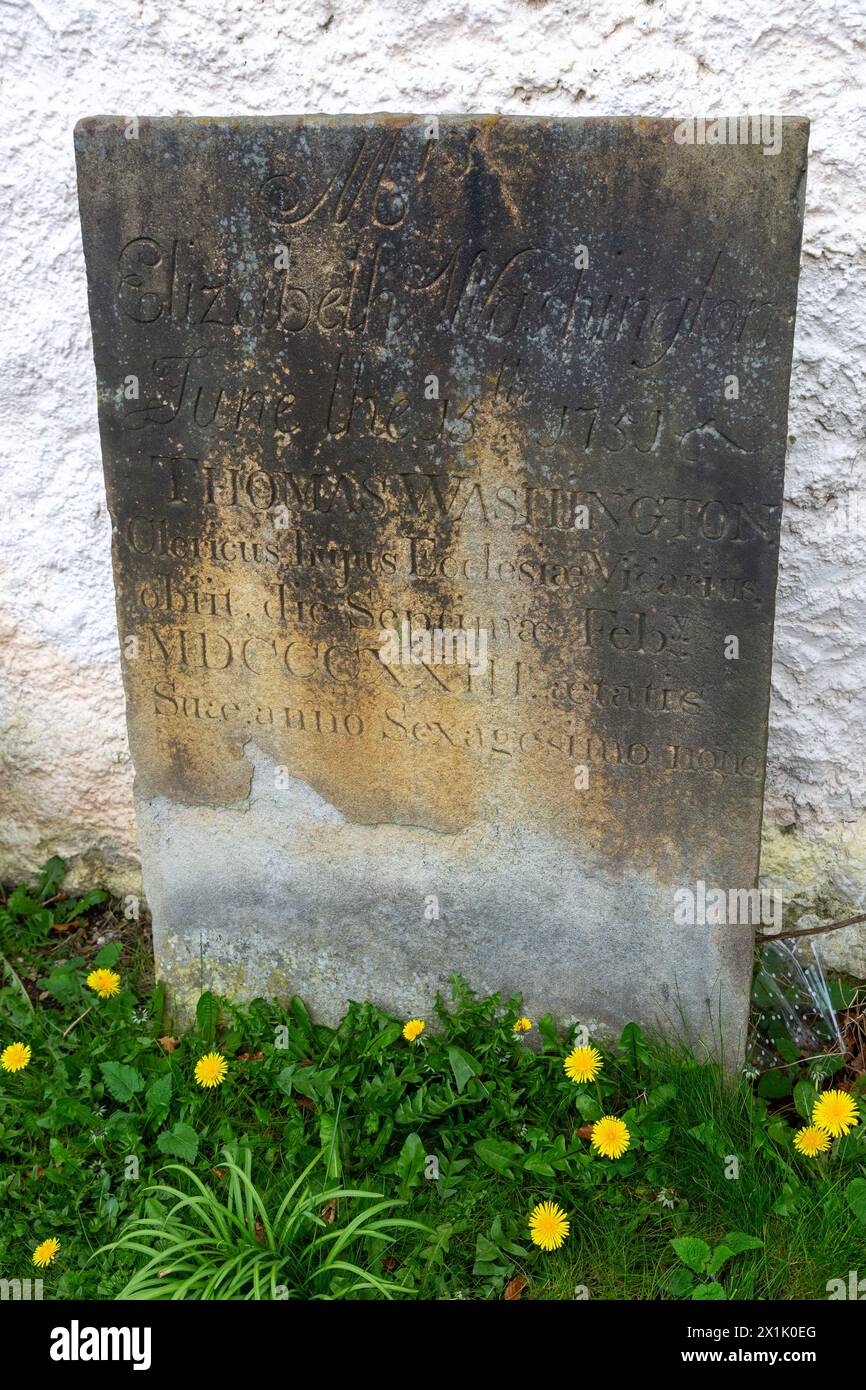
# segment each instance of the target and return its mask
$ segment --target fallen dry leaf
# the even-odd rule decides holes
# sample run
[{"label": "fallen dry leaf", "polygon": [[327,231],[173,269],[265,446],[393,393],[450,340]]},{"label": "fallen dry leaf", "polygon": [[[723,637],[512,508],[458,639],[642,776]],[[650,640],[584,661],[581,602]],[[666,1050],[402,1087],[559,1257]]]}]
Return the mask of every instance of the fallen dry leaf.
[{"label": "fallen dry leaf", "polygon": [[265,1237],[265,1230],[263,1224],[259,1218],[256,1218],[254,1224],[255,1236],[257,1243],[261,1244],[264,1243]]},{"label": "fallen dry leaf", "polygon": [[156,1039],[166,1053],[172,1053],[179,1045],[180,1039],[168,1035]]},{"label": "fallen dry leaf", "polygon": [[332,1199],[322,1208],[320,1214],[322,1218],[327,1224],[332,1225],[335,1219],[337,1210],[336,1200]]},{"label": "fallen dry leaf", "polygon": [[245,1052],[238,1054],[238,1060],[262,1060],[264,1057],[264,1052],[258,1051],[253,1053],[249,1052]]},{"label": "fallen dry leaf", "polygon": [[576,1132],[582,1139],[590,1140],[592,1137],[593,1126],[590,1124],[577,1128]]},{"label": "fallen dry leaf", "polygon": [[298,1096],[293,1098],[297,1107],[302,1110],[314,1110],[314,1103],[310,1098],[303,1096]]},{"label": "fallen dry leaf", "polygon": [[219,1168],[213,1168],[212,1171],[218,1178],[223,1178],[226,1176],[227,1170]]},{"label": "fallen dry leaf", "polygon": [[52,923],[52,930],[59,933],[64,933],[74,929],[78,929],[80,925],[80,920],[76,920],[65,922]]},{"label": "fallen dry leaf", "polygon": [[383,1258],[382,1265],[385,1270],[389,1272],[392,1272],[398,1268],[401,1262],[396,1257],[391,1256]]},{"label": "fallen dry leaf", "polygon": [[503,1296],[505,1301],[515,1301],[520,1299],[527,1286],[527,1279],[522,1275],[517,1275],[510,1280],[505,1289]]}]

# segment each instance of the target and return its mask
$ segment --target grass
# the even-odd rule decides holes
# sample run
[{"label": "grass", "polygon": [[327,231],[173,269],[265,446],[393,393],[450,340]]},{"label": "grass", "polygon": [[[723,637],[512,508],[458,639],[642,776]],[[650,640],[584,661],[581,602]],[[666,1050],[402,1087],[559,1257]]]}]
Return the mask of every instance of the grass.
[{"label": "grass", "polygon": [[[63,898],[56,864],[44,883],[4,905],[0,1049],[16,1040],[31,1046],[31,1061],[18,1073],[0,1072],[1,1279],[33,1277],[32,1251],[49,1236],[60,1240],[60,1254],[42,1274],[45,1298],[186,1297],[503,1299],[827,1298],[827,1284],[861,1265],[866,1222],[866,1126],[862,1123],[817,1161],[801,1158],[791,1144],[823,1083],[849,1087],[866,1121],[861,1079],[828,1058],[837,1080],[828,1083],[805,1061],[788,1063],[783,1084],[728,1077],[630,1026],[617,1047],[605,1047],[598,1078],[576,1085],[562,1067],[573,1038],[560,1037],[549,1018],[534,1019],[530,1043],[514,1030],[521,1000],[479,999],[458,979],[417,1042],[405,1041],[402,1024],[368,1005],[353,1005],[336,1031],[314,1024],[301,1001],[236,1003],[203,994],[194,1026],[176,1038],[165,1031],[163,990],[152,983],[147,931],[106,900]],[[571,1223],[563,1248],[546,1254],[530,1242],[527,1216],[542,1201],[558,1202]],[[628,1152],[618,1160],[603,1159],[591,1147],[591,1127],[602,1113],[623,1117],[631,1134]],[[195,1062],[215,1050],[229,1062],[225,1083],[208,1091],[195,1082]],[[118,995],[99,1000],[85,981],[95,966],[120,975]]]},{"label": "grass", "polygon": [[[166,1167],[181,1176],[183,1187],[161,1182],[149,1190],[153,1211],[128,1223],[124,1236],[104,1249],[146,1256],[124,1290],[124,1298],[140,1300],[165,1299],[320,1299],[366,1294],[386,1298],[407,1292],[406,1287],[350,1260],[355,1246],[389,1248],[404,1231],[426,1232],[426,1227],[397,1213],[403,1204],[380,1194],[335,1187],[323,1191],[309,1181],[320,1160],[314,1159],[289,1186],[272,1218],[252,1179],[250,1149],[244,1151],[242,1167],[234,1162],[230,1148],[225,1150],[219,1172],[226,1181],[224,1193],[209,1188],[192,1169],[176,1163]],[[337,1209],[349,1207],[349,1220],[335,1223]]]}]

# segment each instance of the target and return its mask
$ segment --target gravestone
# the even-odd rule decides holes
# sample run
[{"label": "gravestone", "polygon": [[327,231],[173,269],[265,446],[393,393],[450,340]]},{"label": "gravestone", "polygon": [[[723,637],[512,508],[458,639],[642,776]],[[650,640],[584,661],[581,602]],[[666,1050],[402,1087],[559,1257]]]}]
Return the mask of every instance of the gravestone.
[{"label": "gravestone", "polygon": [[775,592],[808,126],[803,122],[380,116],[215,119],[85,119],[76,129],[80,198],[137,815],[158,968],[182,1012],[204,987],[238,996],[302,994],[319,1020],[334,1022],[350,999],[369,999],[405,1017],[425,1014],[454,971],[480,990],[522,991],[527,1010],[608,1032],[635,1018],[741,1054],[751,972],[754,905],[721,921],[705,904],[746,900],[758,870]]}]

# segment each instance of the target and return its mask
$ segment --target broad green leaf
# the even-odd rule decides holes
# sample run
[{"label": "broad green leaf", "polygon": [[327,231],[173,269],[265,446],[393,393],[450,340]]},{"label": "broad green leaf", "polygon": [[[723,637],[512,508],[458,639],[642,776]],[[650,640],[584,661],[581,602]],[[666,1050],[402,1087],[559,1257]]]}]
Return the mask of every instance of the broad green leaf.
[{"label": "broad green leaf", "polygon": [[128,1150],[137,1146],[140,1142],[140,1137],[135,1122],[135,1118],[129,1111],[119,1110],[113,1112],[106,1122],[105,1129],[105,1136],[108,1141],[125,1145]]},{"label": "broad green leaf", "polygon": [[288,1011],[291,1018],[305,1036],[308,1036],[312,1030],[312,1021],[308,1011],[302,1000],[299,996],[293,996],[290,1002]]},{"label": "broad green leaf", "polygon": [[546,1046],[558,1050],[561,1046],[561,1042],[555,1021],[550,1013],[545,1013],[539,1018],[537,1023],[538,1031]]},{"label": "broad green leaf", "polygon": [[229,1029],[223,1036],[220,1043],[220,1050],[227,1056],[231,1056],[238,1052],[245,1040],[244,1030],[239,1027],[235,1027]]},{"label": "broad green leaf", "polygon": [[57,891],[66,871],[66,862],[60,857],[55,855],[48,859],[42,868],[37,892],[41,898],[52,897]]},{"label": "broad green leaf", "polygon": [[630,1062],[636,1067],[648,1064],[650,1060],[650,1053],[640,1027],[635,1022],[629,1022],[624,1028],[619,1040],[619,1048],[624,1051]]},{"label": "broad green leaf", "polygon": [[847,1057],[840,1054],[822,1054],[820,1061],[820,1068],[823,1076],[828,1077],[836,1073],[847,1065]]},{"label": "broad green leaf", "polygon": [[[40,981],[40,986],[57,999],[60,1004],[66,1006],[71,1006],[82,999],[83,993],[81,980],[75,967],[83,964],[80,959],[55,968],[46,979]],[[90,1000],[92,1004],[94,996],[90,995]]]},{"label": "broad green leaf", "polygon": [[199,1137],[194,1128],[183,1122],[177,1122],[170,1130],[164,1131],[157,1137],[157,1146],[161,1152],[181,1159],[186,1162],[194,1162],[198,1151]]},{"label": "broad green leaf", "polygon": [[682,1298],[691,1292],[694,1285],[692,1274],[686,1269],[678,1266],[671,1271],[668,1281],[668,1289],[674,1298]]},{"label": "broad green leaf", "polygon": [[341,1173],[340,1135],[338,1119],[333,1113],[325,1111],[319,1115],[319,1136],[326,1167],[326,1173],[329,1181],[338,1181]]},{"label": "broad green leaf", "polygon": [[793,1084],[792,1075],[789,1070],[781,1069],[771,1069],[762,1075],[758,1083],[758,1095],[768,1099],[776,1099],[781,1098],[791,1093]]},{"label": "broad green leaf", "polygon": [[499,1139],[488,1138],[475,1142],[473,1146],[476,1155],[486,1164],[497,1172],[510,1176],[517,1160],[522,1157],[522,1151],[516,1143]]},{"label": "broad green leaf", "polygon": [[291,1085],[292,1091],[315,1101],[321,1102],[328,1106],[332,1101],[332,1089],[326,1072],[319,1072],[313,1067],[303,1067],[294,1065],[284,1069],[280,1074],[280,1078],[285,1078],[287,1072],[291,1072]]},{"label": "broad green leaf", "polygon": [[777,1143],[784,1144],[788,1142],[792,1136],[792,1130],[785,1120],[780,1117],[775,1117],[767,1126],[766,1133],[770,1139]]},{"label": "broad green leaf", "polygon": [[398,1021],[385,1026],[373,1037],[366,1050],[368,1055],[374,1055],[390,1047],[401,1036],[402,1026]]},{"label": "broad green leaf", "polygon": [[775,1215],[786,1217],[792,1215],[802,1203],[805,1193],[803,1188],[789,1183],[783,1183],[781,1193],[773,1204],[772,1210]]},{"label": "broad green leaf", "polygon": [[100,890],[94,890],[78,898],[61,902],[53,906],[53,912],[56,919],[61,922],[70,922],[80,915],[90,910],[92,907],[108,900],[109,895],[105,892]]},{"label": "broad green leaf", "polygon": [[510,1239],[504,1228],[502,1215],[498,1214],[490,1225],[490,1237],[497,1245],[501,1252],[509,1253],[518,1258],[525,1258],[527,1251],[526,1247]]},{"label": "broad green leaf", "polygon": [[697,1273],[704,1273],[706,1269],[711,1253],[710,1247],[705,1240],[695,1237],[681,1237],[672,1239],[670,1243],[682,1262]]},{"label": "broad green leaf", "polygon": [[846,1201],[860,1222],[866,1224],[866,1179],[857,1177],[853,1179],[848,1185],[845,1192]]},{"label": "broad green leaf", "polygon": [[218,1002],[215,996],[209,991],[205,991],[200,996],[196,1008],[196,1025],[199,1033],[207,1044],[211,1045],[215,1042],[218,1019]]},{"label": "broad green leaf", "polygon": [[648,1098],[648,1106],[652,1108],[660,1108],[677,1097],[677,1087],[671,1083],[663,1083],[650,1092]]},{"label": "broad green leaf", "polygon": [[448,1057],[458,1092],[461,1095],[469,1081],[480,1072],[481,1067],[471,1055],[457,1047],[449,1047],[448,1052]]},{"label": "broad green leaf", "polygon": [[509,1267],[503,1255],[498,1246],[482,1233],[478,1233],[476,1240],[475,1261],[472,1274],[489,1277],[500,1277],[505,1275]]},{"label": "broad green leaf", "polygon": [[778,1036],[775,1040],[776,1049],[784,1061],[791,1063],[797,1062],[801,1055],[801,1051],[791,1039],[783,1036]]},{"label": "broad green leaf", "polygon": [[540,1154],[531,1154],[524,1160],[523,1167],[524,1171],[548,1177],[555,1177],[556,1171],[552,1165]]},{"label": "broad green leaf", "polygon": [[99,1064],[106,1087],[114,1099],[121,1103],[125,1103],[144,1088],[145,1082],[139,1071],[134,1067],[114,1061]]},{"label": "broad green leaf", "polygon": [[414,1187],[420,1180],[423,1174],[425,1165],[425,1151],[423,1143],[420,1137],[416,1132],[412,1132],[406,1138],[396,1162],[396,1173],[406,1188]]},{"label": "broad green leaf", "polygon": [[646,1150],[650,1152],[660,1149],[665,1146],[670,1136],[671,1128],[669,1124],[657,1121],[643,1122],[640,1128],[640,1134]]},{"label": "broad green leaf", "polygon": [[725,1301],[727,1298],[724,1288],[719,1284],[715,1283],[699,1286],[694,1290],[691,1296],[693,1301]]},{"label": "broad green leaf", "polygon": [[706,1273],[714,1278],[720,1271],[728,1259],[732,1257],[735,1252],[731,1249],[723,1242],[713,1249],[711,1256],[706,1268]]},{"label": "broad green leaf", "polygon": [[17,886],[9,897],[7,905],[10,912],[16,916],[29,917],[38,911],[42,910],[41,898],[31,897],[23,886]]},{"label": "broad green leaf", "polygon": [[81,1161],[54,1136],[50,1136],[49,1145],[49,1150],[52,1162],[56,1165],[61,1167],[65,1166],[76,1172],[81,1169]]},{"label": "broad green leaf", "polygon": [[122,952],[121,944],[117,942],[110,942],[103,947],[95,958],[94,963],[96,967],[111,969],[118,963]]},{"label": "broad green leaf", "polygon": [[281,1069],[276,1078],[276,1084],[278,1088],[288,1096],[292,1096],[294,1088],[294,1076],[296,1069],[296,1064],[293,1063]]},{"label": "broad green leaf", "polygon": [[745,1251],[763,1248],[763,1243],[761,1239],[740,1231],[731,1231],[724,1234],[722,1243],[735,1255]]},{"label": "broad green leaf", "polygon": [[829,984],[830,999],[834,1009],[838,1011],[850,1008],[856,999],[857,990],[856,986],[849,985],[842,981],[833,979]]},{"label": "broad green leaf", "polygon": [[864,1154],[863,1148],[864,1132],[859,1129],[852,1130],[834,1141],[833,1148],[834,1162],[840,1165],[855,1162],[861,1166]]},{"label": "broad green leaf", "polygon": [[689,1129],[688,1134],[696,1139],[712,1153],[717,1154],[731,1151],[725,1144],[722,1137],[715,1123],[711,1118]]},{"label": "broad green leaf", "polygon": [[172,1079],[170,1073],[166,1073],[158,1079],[148,1088],[146,1097],[148,1113],[156,1125],[160,1126],[164,1123],[169,1109],[172,1090]]},{"label": "broad green leaf", "polygon": [[597,1099],[593,1096],[585,1092],[577,1091],[575,1095],[575,1106],[584,1121],[588,1123],[592,1123],[601,1118],[602,1112]]}]

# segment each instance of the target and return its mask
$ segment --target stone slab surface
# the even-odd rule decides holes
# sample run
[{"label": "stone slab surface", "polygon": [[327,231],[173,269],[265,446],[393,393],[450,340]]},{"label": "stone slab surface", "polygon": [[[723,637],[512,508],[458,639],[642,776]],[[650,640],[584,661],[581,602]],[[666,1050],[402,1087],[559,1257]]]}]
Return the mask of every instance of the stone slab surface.
[{"label": "stone slab surface", "polygon": [[[610,1030],[633,1018],[741,1049],[751,969],[752,925],[677,922],[678,888],[748,889],[756,884],[791,355],[809,123],[780,119],[773,143],[689,141],[676,120],[380,116],[84,121],[76,129],[79,188],[137,810],[158,965],[182,1010],[202,986],[245,994],[300,992],[320,1018],[334,1021],[351,997],[422,1015],[455,969],[479,989],[522,990],[529,1008]],[[402,640],[398,665],[381,660],[388,631]],[[450,632],[452,647],[425,646],[424,629]]]}]

